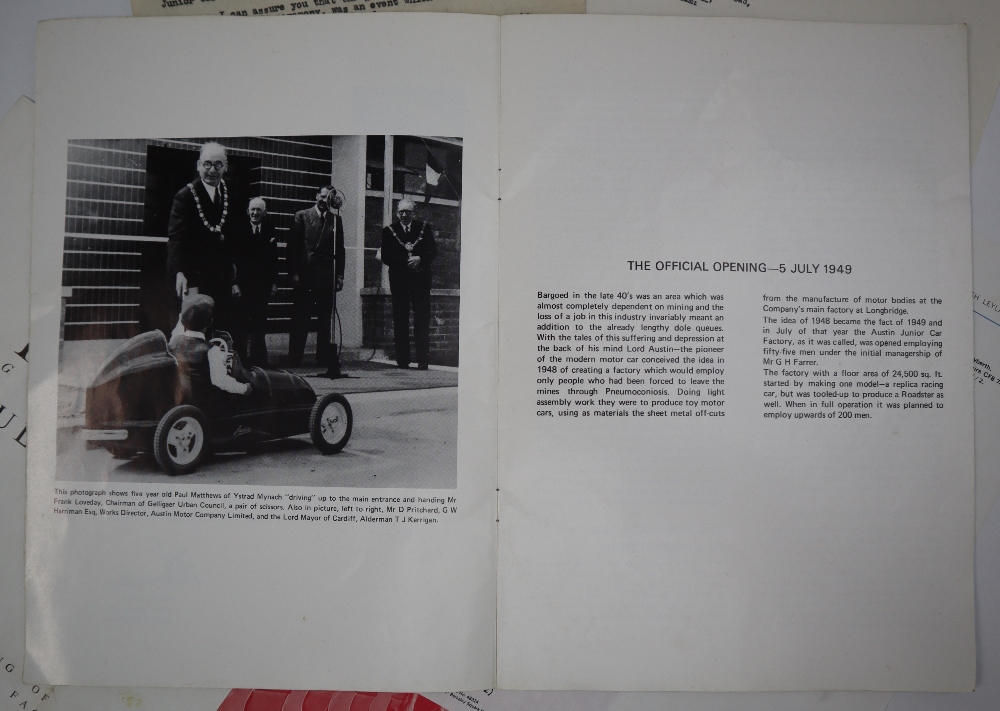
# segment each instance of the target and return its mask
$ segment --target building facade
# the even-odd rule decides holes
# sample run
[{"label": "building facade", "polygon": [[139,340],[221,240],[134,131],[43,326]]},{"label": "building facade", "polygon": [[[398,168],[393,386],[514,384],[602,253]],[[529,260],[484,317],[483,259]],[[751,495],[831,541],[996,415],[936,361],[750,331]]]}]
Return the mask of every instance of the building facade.
[{"label": "building facade", "polygon": [[268,309],[269,345],[278,356],[285,351],[292,312],[291,288],[284,265],[285,239],[296,211],[313,206],[318,189],[332,183],[343,196],[346,258],[345,286],[338,298],[338,340],[346,351],[365,357],[380,352],[391,358],[393,337],[387,281],[377,257],[382,227],[394,218],[395,206],[404,196],[416,201],[421,218],[432,222],[437,230],[439,253],[433,274],[431,363],[457,365],[461,242],[461,139],[402,136],[299,136],[218,138],[73,140],[68,147],[66,212],[63,265],[63,337],[68,340],[125,338],[169,324],[177,305],[165,271],[167,229],[173,196],[181,186],[194,179],[199,146],[212,139],[227,147],[231,215],[244,212],[250,197],[264,197],[279,236],[280,272],[277,294]]}]

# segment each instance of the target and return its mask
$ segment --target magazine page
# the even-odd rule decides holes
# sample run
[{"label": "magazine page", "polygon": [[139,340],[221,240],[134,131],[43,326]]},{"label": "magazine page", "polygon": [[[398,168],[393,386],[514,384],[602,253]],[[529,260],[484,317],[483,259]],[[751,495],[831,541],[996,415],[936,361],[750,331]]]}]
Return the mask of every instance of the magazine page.
[{"label": "magazine page", "polygon": [[24,638],[24,532],[26,433],[26,408],[28,317],[27,305],[28,277],[23,265],[28,261],[30,251],[31,187],[34,107],[29,99],[21,97],[0,123],[0,201],[5,207],[4,219],[0,226],[0,248],[6,267],[0,280],[0,298],[7,307],[0,312],[0,453],[0,471],[3,477],[0,487],[0,698],[3,711],[27,710],[38,711],[51,697],[52,687],[22,683]]},{"label": "magazine page", "polygon": [[131,0],[133,16],[228,15],[253,17],[258,16],[347,14],[404,11],[467,13],[500,15],[530,13],[585,13],[586,0],[296,0],[276,3],[269,0],[160,0]]},{"label": "magazine page", "polygon": [[498,684],[501,688],[643,690],[970,690],[974,684],[972,335],[966,41],[964,27],[873,26],[692,18],[504,18],[502,22],[501,334]]},{"label": "magazine page", "polygon": [[970,131],[970,157],[975,160],[980,142],[983,137],[1000,81],[1000,47],[992,40],[1000,30],[1000,4],[975,0],[924,0],[920,2],[905,0],[833,0],[767,0],[712,2],[693,0],[587,0],[587,12],[597,14],[732,17],[783,20],[886,24],[966,24],[968,32]]},{"label": "magazine page", "polygon": [[495,668],[495,452],[498,19],[425,15],[343,18],[89,20],[44,23],[39,31],[32,287],[27,578],[27,679],[60,684],[411,690],[491,686]]},{"label": "magazine page", "polygon": [[667,709],[677,711],[884,711],[892,695],[887,692],[766,692],[724,693],[684,692],[616,692],[584,691],[515,691],[495,689],[468,692],[430,693],[426,696],[448,711],[628,711],[648,711],[652,709]]}]

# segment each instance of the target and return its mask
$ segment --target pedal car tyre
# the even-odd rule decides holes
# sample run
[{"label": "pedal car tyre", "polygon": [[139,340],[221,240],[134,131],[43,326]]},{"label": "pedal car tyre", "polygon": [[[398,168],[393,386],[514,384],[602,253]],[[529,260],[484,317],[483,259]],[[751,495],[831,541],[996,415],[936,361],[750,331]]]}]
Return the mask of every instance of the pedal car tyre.
[{"label": "pedal car tyre", "polygon": [[317,449],[324,454],[333,454],[341,451],[351,436],[353,424],[353,416],[350,404],[344,396],[338,393],[329,393],[315,403],[310,414],[309,429],[312,440]]},{"label": "pedal car tyre", "polygon": [[208,452],[208,429],[206,419],[201,410],[191,405],[181,405],[173,408],[163,416],[157,426],[154,436],[153,449],[155,458],[159,466],[170,475],[182,475],[193,471],[201,464]]}]

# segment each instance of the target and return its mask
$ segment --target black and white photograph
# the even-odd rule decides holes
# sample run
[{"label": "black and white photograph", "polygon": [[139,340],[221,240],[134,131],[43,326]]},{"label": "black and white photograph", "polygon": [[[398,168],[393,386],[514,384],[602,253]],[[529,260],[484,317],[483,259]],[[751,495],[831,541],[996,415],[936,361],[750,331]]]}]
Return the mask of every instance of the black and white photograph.
[{"label": "black and white photograph", "polygon": [[58,390],[58,481],[423,488],[456,488],[463,141],[454,137],[397,135],[347,136],[265,136],[146,139],[75,139],[68,142]]}]

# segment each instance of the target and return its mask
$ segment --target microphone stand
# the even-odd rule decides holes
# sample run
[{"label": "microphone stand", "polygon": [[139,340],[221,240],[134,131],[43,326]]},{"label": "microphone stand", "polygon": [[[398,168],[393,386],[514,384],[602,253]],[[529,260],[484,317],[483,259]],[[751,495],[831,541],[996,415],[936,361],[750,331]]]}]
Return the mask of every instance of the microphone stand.
[{"label": "microphone stand", "polygon": [[328,364],[325,372],[316,375],[328,379],[338,379],[351,377],[340,370],[340,354],[337,347],[336,328],[338,315],[337,304],[338,291],[337,286],[337,262],[338,258],[337,247],[337,230],[340,214],[340,206],[334,210],[329,205],[328,198],[328,211],[334,215],[332,235],[333,243],[333,291],[332,308],[330,318],[330,338]]}]

